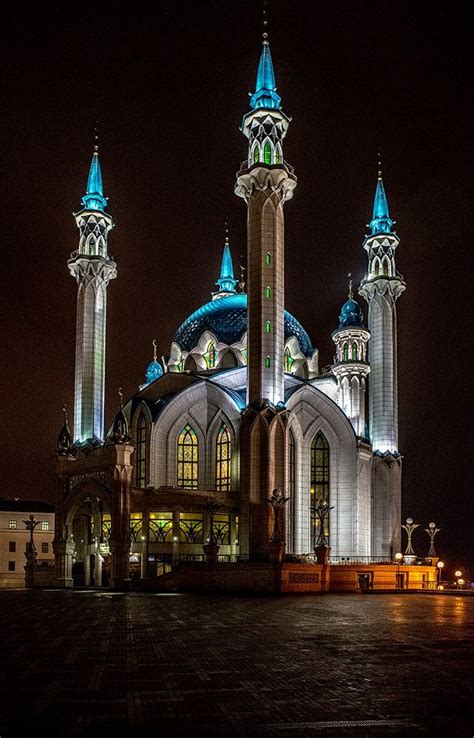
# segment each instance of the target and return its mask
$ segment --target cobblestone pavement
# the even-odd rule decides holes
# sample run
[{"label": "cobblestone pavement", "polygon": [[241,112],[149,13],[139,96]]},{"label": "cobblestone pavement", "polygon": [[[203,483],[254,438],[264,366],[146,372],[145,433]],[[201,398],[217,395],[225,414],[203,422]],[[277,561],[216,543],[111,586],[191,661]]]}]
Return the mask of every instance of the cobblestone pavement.
[{"label": "cobblestone pavement", "polygon": [[472,704],[474,598],[436,595],[343,595],[280,597],[237,597],[193,595],[116,594],[103,591],[4,591],[0,593],[1,675],[0,738],[48,736],[52,738],[71,736],[207,736],[296,738],[300,736],[381,736],[446,735],[453,738],[473,735]]}]

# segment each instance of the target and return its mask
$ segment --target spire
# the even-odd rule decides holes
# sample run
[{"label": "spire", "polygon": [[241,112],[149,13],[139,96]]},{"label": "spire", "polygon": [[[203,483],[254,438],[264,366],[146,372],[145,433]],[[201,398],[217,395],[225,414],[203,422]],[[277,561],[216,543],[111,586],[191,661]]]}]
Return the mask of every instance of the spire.
[{"label": "spire", "polygon": [[118,392],[120,399],[120,409],[115,418],[113,426],[112,437],[113,444],[124,444],[129,443],[130,439],[128,432],[128,423],[124,413],[123,412],[123,392],[121,386]]},{"label": "spire", "polygon": [[353,288],[352,279],[352,274],[350,273],[348,274],[349,280],[349,287],[348,296],[349,300],[352,300],[353,298],[353,293],[352,286]]},{"label": "spire", "polygon": [[161,365],[157,359],[157,343],[156,339],[153,339],[153,359],[148,366],[146,371],[145,380],[145,384],[149,384],[157,379],[163,375],[163,370]]},{"label": "spire", "polygon": [[378,176],[374,200],[373,215],[370,225],[372,235],[375,235],[379,233],[390,233],[394,222],[389,215],[388,203],[383,184],[381,167],[380,152],[378,166],[379,164]]},{"label": "spire", "polygon": [[234,278],[234,273],[233,264],[229,241],[227,223],[226,225],[226,233],[221,265],[220,276],[216,283],[220,289],[217,292],[212,294],[214,299],[226,296],[230,293],[235,294],[238,280]]},{"label": "spire", "polygon": [[263,35],[262,48],[258,67],[255,92],[251,95],[250,102],[251,109],[262,108],[280,109],[281,98],[276,91],[276,82],[268,38],[268,34],[264,31]]},{"label": "spire", "polygon": [[107,205],[107,199],[104,197],[103,190],[102,176],[99,157],[98,136],[96,124],[95,133],[95,141],[86,189],[86,193],[82,199],[82,203],[87,210],[99,210],[103,211]]},{"label": "spire", "polygon": [[63,410],[63,418],[64,416],[63,426],[60,432],[58,437],[57,448],[57,454],[61,456],[67,456],[71,454],[72,448],[72,440],[71,435],[68,424],[67,408],[64,405]]}]

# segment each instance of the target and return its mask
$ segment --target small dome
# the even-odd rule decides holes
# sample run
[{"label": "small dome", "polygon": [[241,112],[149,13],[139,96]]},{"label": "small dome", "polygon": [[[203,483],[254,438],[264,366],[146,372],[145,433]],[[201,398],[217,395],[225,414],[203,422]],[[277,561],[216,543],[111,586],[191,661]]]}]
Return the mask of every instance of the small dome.
[{"label": "small dome", "polygon": [[146,383],[148,384],[154,381],[163,375],[163,370],[161,365],[158,361],[154,359],[148,366],[146,372]]},{"label": "small dome", "polygon": [[364,328],[364,321],[362,311],[358,303],[351,298],[346,301],[342,307],[339,317],[339,329],[350,327],[357,327]]}]

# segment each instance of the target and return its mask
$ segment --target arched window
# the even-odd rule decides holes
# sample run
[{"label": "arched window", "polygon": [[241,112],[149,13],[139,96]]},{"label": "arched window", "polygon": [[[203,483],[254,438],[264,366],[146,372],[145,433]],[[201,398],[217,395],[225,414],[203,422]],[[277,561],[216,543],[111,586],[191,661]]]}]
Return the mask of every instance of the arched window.
[{"label": "arched window", "polygon": [[137,487],[145,487],[146,475],[146,423],[144,415],[141,414],[137,424],[135,456],[135,482]]},{"label": "arched window", "polygon": [[[321,533],[320,526],[320,518],[317,512],[317,508],[322,502],[329,506],[330,461],[328,441],[322,432],[318,432],[313,441],[311,447],[310,507],[311,509],[311,532],[313,545],[317,545]],[[324,532],[327,539],[329,539],[329,516],[326,516],[324,526]]]},{"label": "arched window", "polygon": [[269,265],[271,264],[271,254],[272,253],[268,252],[266,254],[266,264]]},{"label": "arched window", "polygon": [[279,146],[277,146],[275,152],[275,163],[277,164],[281,164],[282,162],[282,157],[281,150]]},{"label": "arched window", "polygon": [[253,152],[253,162],[256,163],[259,161],[259,149],[258,145],[255,145]]},{"label": "arched window", "polygon": [[383,275],[385,276],[389,276],[389,264],[387,259],[385,257],[383,260]]},{"label": "arched window", "polygon": [[203,355],[206,362],[207,367],[211,369],[215,367],[216,361],[216,351],[215,344],[211,341],[207,347],[207,352]]},{"label": "arched window", "polygon": [[294,538],[295,524],[295,515],[296,509],[295,505],[296,487],[296,446],[293,432],[290,429],[289,434],[289,452],[288,459],[289,463],[288,474],[289,503],[288,512],[288,533],[287,538],[289,551],[293,551],[295,544]]},{"label": "arched window", "polygon": [[271,164],[271,148],[270,144],[267,140],[264,145],[264,163],[267,164]]},{"label": "arched window", "polygon": [[265,331],[266,333],[270,333],[271,331],[271,325],[270,321],[266,321],[265,326]]},{"label": "arched window", "polygon": [[374,275],[377,277],[379,274],[379,269],[380,267],[379,260],[380,259],[376,258],[373,265]]},{"label": "arched window", "polygon": [[357,361],[358,357],[357,348],[357,344],[354,342],[352,345],[352,359],[353,361]]},{"label": "arched window", "polygon": [[226,425],[222,424],[221,428],[217,437],[216,448],[216,491],[230,491],[231,487],[231,435]]},{"label": "arched window", "polygon": [[291,355],[290,351],[288,347],[286,347],[284,353],[284,360],[285,372],[289,373],[291,372],[291,368],[294,360]]},{"label": "arched window", "polygon": [[196,434],[190,425],[186,425],[178,436],[177,447],[177,486],[185,488],[194,489],[198,488],[198,440]]},{"label": "arched window", "polygon": [[265,361],[265,366],[266,368],[270,368],[271,364],[270,356],[267,355]]},{"label": "arched window", "polygon": [[271,298],[271,289],[268,285],[265,289],[265,296],[267,299]]},{"label": "arched window", "polygon": [[348,361],[349,357],[349,348],[347,343],[345,343],[343,347],[343,361]]}]

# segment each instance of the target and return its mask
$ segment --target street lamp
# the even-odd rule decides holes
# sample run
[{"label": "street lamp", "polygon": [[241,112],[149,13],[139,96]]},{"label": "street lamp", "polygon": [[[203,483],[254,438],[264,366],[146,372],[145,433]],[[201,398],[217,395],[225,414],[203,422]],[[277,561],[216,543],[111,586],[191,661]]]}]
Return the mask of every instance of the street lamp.
[{"label": "street lamp", "polygon": [[437,564],[437,580],[438,588],[441,588],[440,581],[441,583],[441,572],[444,566],[444,562],[442,561],[438,561]]},{"label": "street lamp", "polygon": [[395,554],[395,560],[397,564],[397,589],[400,588],[400,565],[403,559],[403,553],[399,552]]},{"label": "street lamp", "polygon": [[457,586],[458,590],[460,588],[460,584],[461,582],[464,583],[464,580],[461,579],[462,575],[462,571],[458,570],[454,572],[454,575],[457,581]]},{"label": "street lamp", "polygon": [[464,584],[464,580],[463,578],[459,578],[458,581],[458,589],[460,589]]},{"label": "street lamp", "polygon": [[428,535],[430,539],[430,547],[428,553],[428,557],[432,558],[437,556],[436,551],[434,545],[434,541],[435,537],[440,530],[436,526],[435,522],[430,522],[427,529],[424,529]]}]

